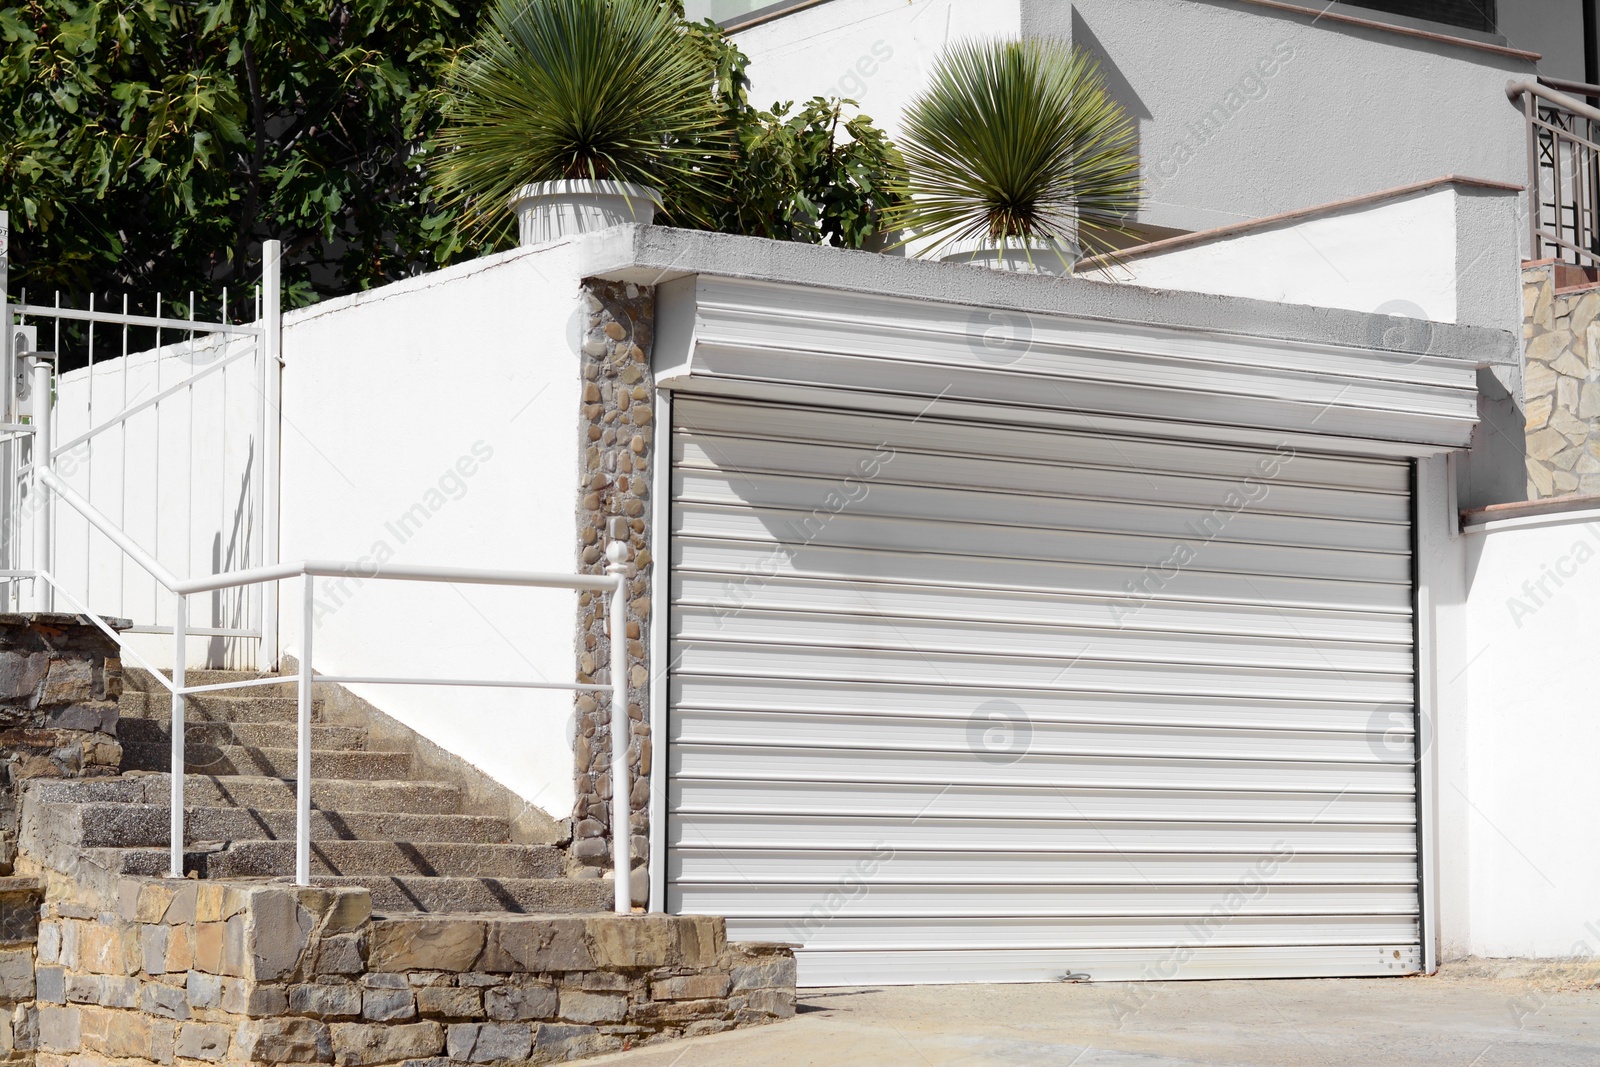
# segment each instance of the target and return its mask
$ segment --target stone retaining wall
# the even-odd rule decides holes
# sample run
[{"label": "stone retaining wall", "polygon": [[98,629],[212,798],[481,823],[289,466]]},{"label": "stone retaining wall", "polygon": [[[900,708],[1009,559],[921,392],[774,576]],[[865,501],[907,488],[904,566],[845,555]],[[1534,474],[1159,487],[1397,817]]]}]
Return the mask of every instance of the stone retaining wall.
[{"label": "stone retaining wall", "polygon": [[35,878],[0,877],[0,1063],[30,1063],[36,1039],[37,1019],[34,1003],[35,942],[37,938],[39,907],[44,890]]},{"label": "stone retaining wall", "polygon": [[[0,873],[10,872],[16,853],[19,784],[32,778],[110,776],[119,773],[122,751],[115,737],[122,684],[120,650],[105,633],[79,615],[58,613],[0,614]],[[127,626],[126,620],[106,620],[114,629]]]},{"label": "stone retaining wall", "polygon": [[[648,704],[647,633],[651,615],[649,539],[651,465],[656,459],[654,385],[649,366],[654,324],[654,290],[629,283],[590,281],[583,295],[584,332],[581,341],[583,405],[579,420],[583,451],[579,501],[580,571],[604,573],[606,543],[617,538],[629,541],[633,566],[626,631],[630,661],[628,758],[632,775],[632,858],[637,865],[647,856],[649,784],[652,739],[644,711]],[[571,851],[579,875],[597,875],[610,867],[610,723],[608,702],[585,693],[577,698],[578,737],[575,742],[576,800]],[[603,673],[609,661],[609,639],[605,632],[603,595],[580,594],[578,678],[587,683]],[[633,900],[644,904],[647,893],[644,868],[633,871]]]},{"label": "stone retaining wall", "polygon": [[88,881],[47,872],[47,891],[38,936],[36,1025],[19,1045],[36,1047],[38,1067],[318,1063],[348,1067],[540,1064],[785,1018],[794,1014],[794,960],[783,946],[726,943],[721,918],[647,915],[372,917],[369,894],[363,889],[299,889],[275,882],[220,882],[124,876],[97,892]]},{"label": "stone retaining wall", "polygon": [[1556,290],[1555,265],[1549,262],[1526,266],[1523,273],[1525,321],[1524,326],[1526,458],[1528,499],[1534,500],[1577,493],[1600,493],[1600,320],[1600,288],[1589,286],[1566,292]]}]

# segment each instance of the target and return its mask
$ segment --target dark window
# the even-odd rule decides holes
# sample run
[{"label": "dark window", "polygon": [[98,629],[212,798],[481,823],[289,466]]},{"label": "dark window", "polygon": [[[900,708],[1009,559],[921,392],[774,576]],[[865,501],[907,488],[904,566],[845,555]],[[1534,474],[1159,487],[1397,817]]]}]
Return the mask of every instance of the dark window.
[{"label": "dark window", "polygon": [[1493,33],[1496,29],[1496,0],[1343,0],[1347,4],[1474,30]]}]

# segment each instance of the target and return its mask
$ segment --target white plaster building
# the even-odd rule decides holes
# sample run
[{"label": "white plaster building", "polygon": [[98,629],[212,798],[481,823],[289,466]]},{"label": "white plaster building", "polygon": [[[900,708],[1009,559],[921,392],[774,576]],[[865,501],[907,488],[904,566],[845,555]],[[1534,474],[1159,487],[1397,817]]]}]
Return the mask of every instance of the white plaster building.
[{"label": "white plaster building", "polygon": [[[1489,8],[1445,2],[1310,5],[1272,0],[834,0],[769,5],[710,2],[688,10],[736,20],[758,101],[848,94],[891,131],[944,43],[969,34],[1062,34],[1101,54],[1119,98],[1137,115],[1150,196],[1137,221],[1150,240],[1065,280],[638,225],[526,248],[288,315],[283,326],[281,556],[554,570],[596,567],[597,515],[636,544],[649,593],[632,601],[640,889],[653,910],[727,915],[730,936],[796,942],[805,984],[1417,973],[1463,955],[1556,956],[1596,945],[1596,844],[1585,785],[1600,750],[1582,667],[1596,638],[1600,496],[1529,502],[1527,390],[1545,385],[1567,418],[1592,421],[1582,387],[1600,381],[1594,315],[1527,291],[1529,129],[1506,83],[1593,75],[1582,6],[1499,0],[1497,28],[1464,25]],[[316,621],[317,669],[352,676],[406,673],[420,654],[417,619],[430,619],[428,654],[557,680],[594,651],[573,636],[574,600],[364,584]],[[352,688],[559,822],[600,794],[583,717],[566,694],[406,691]],[[262,666],[302,647],[301,604],[287,591]],[[1523,349],[1538,327],[1578,369],[1568,390]],[[638,352],[589,374],[591,361],[622,346]]]}]

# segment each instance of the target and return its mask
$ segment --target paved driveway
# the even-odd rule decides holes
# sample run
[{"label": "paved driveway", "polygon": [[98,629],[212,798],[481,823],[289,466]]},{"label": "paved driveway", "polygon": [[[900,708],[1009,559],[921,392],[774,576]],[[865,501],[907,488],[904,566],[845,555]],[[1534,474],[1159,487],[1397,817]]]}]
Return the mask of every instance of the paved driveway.
[{"label": "paved driveway", "polygon": [[1595,967],[1545,969],[1519,978],[1513,969],[1458,963],[1429,978],[1169,983],[1164,986],[1122,984],[990,985],[803,990],[800,1015],[784,1024],[672,1043],[586,1062],[624,1067],[963,1067],[1156,1067],[1160,1065],[1403,1065],[1407,1067],[1594,1067],[1600,1063],[1600,990]]}]

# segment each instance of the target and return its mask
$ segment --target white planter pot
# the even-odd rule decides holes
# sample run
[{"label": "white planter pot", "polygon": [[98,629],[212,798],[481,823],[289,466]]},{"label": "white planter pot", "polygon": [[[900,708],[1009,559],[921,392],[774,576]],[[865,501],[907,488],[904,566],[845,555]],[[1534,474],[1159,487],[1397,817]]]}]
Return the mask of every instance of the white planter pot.
[{"label": "white planter pot", "polygon": [[882,230],[874,233],[863,243],[862,250],[890,256],[904,258],[907,254],[908,239],[913,235],[903,230]]},{"label": "white planter pot", "polygon": [[512,197],[511,206],[518,219],[519,245],[529,246],[631,223],[649,225],[661,201],[661,194],[653,189],[624,182],[585,180],[562,180],[525,185]]},{"label": "white planter pot", "polygon": [[971,240],[951,243],[940,256],[941,261],[1012,272],[1056,276],[1070,275],[1080,252],[1075,242],[1018,239],[1006,242],[1003,247],[988,240],[981,241]]}]

